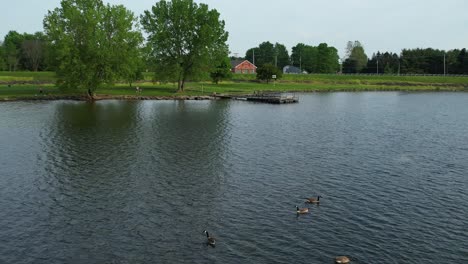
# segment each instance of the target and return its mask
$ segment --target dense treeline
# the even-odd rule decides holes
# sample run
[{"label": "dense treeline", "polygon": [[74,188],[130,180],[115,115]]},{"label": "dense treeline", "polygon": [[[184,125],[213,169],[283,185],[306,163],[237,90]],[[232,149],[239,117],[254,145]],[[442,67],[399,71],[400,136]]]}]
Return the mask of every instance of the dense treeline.
[{"label": "dense treeline", "polygon": [[[293,47],[291,55],[283,44],[266,41],[256,47],[248,49],[244,58],[255,63],[258,67],[268,64],[274,65],[280,69],[288,65],[292,65],[308,73],[334,73],[338,72],[349,73],[396,74],[445,74],[468,74],[468,56],[466,48],[447,51],[429,48],[405,49],[399,54],[388,52],[378,52],[368,58],[361,43],[357,41],[348,43],[345,56],[340,67],[337,49],[321,42],[317,47],[300,43]],[[0,43],[0,70],[5,71],[56,71],[56,64],[53,59],[54,51],[49,44],[45,34],[39,31],[33,34],[10,31]],[[143,68],[150,69],[154,66],[149,62]],[[144,57],[146,52],[143,47],[140,52]]]},{"label": "dense treeline", "polygon": [[333,47],[329,47],[326,43],[322,43],[317,46],[311,46],[300,43],[292,48],[291,65],[297,67],[310,73],[336,73],[339,69],[339,58],[337,49]]},{"label": "dense treeline", "polygon": [[445,51],[428,48],[429,49],[404,49],[400,55],[388,52],[373,54],[372,58],[368,61],[366,68],[361,71],[363,73],[396,74],[464,74],[468,74],[468,56],[466,53],[466,49],[456,49],[445,52]]},{"label": "dense treeline", "polygon": [[395,53],[387,52],[378,52],[368,59],[361,44],[357,41],[348,43],[345,59],[342,66],[343,73],[363,73],[386,74],[468,74],[468,55],[465,48],[461,49],[455,49],[447,51],[429,48],[423,49],[419,48],[415,49],[403,49],[399,55]]},{"label": "dense treeline", "polygon": [[279,43],[273,44],[267,41],[255,47],[248,50],[244,58],[254,63],[256,66],[261,67],[266,64],[275,65],[278,69],[282,69],[285,65],[291,65],[297,67],[301,72],[314,73],[361,73],[386,74],[468,74],[468,55],[465,48],[460,50],[456,49],[446,51],[429,48],[425,49],[405,49],[399,54],[388,52],[378,52],[368,59],[363,46],[359,41],[348,42],[345,54],[341,66],[337,49],[329,46],[325,43],[322,43],[317,46],[313,46],[300,43],[293,47],[290,56],[284,45]]},{"label": "dense treeline", "polygon": [[[403,49],[400,54],[389,52],[378,52],[368,58],[360,41],[348,42],[344,58],[340,60],[337,49],[321,42],[317,47],[300,43],[293,47],[290,55],[284,44],[266,41],[247,51],[244,58],[254,63],[259,67],[268,64],[275,65],[279,70],[288,65],[292,65],[307,73],[335,73],[339,72],[348,73],[399,74],[468,74],[468,55],[466,49],[454,49],[447,51],[429,48]],[[57,71],[56,51],[49,42],[47,36],[40,31],[33,34],[10,31],[0,42],[0,71]],[[142,64],[139,68],[143,71],[152,70],[156,67],[153,60],[148,60],[150,50],[146,46],[142,46],[140,52]]]},{"label": "dense treeline", "polygon": [[15,31],[10,31],[4,38],[3,42],[0,42],[0,70],[15,71],[37,71],[48,70],[47,62],[48,52],[47,44],[45,35],[41,32],[37,32],[33,34],[25,33],[21,34]]},{"label": "dense treeline", "polygon": [[283,68],[284,66],[289,65],[289,54],[287,49],[284,45],[279,43],[273,44],[267,41],[262,43],[257,47],[247,50],[245,58],[246,59],[254,63],[256,66],[261,67],[266,64],[274,65],[279,68]]},{"label": "dense treeline", "polygon": [[273,44],[267,41],[262,43],[257,47],[248,49],[244,58],[254,63],[256,66],[261,67],[266,64],[275,65],[279,70],[288,65],[292,65],[298,68],[302,71],[310,73],[336,73],[339,69],[339,60],[337,48],[329,47],[326,43],[322,43],[317,46],[312,46],[300,43],[293,47],[291,55],[289,55],[288,51],[284,45],[279,43]]}]

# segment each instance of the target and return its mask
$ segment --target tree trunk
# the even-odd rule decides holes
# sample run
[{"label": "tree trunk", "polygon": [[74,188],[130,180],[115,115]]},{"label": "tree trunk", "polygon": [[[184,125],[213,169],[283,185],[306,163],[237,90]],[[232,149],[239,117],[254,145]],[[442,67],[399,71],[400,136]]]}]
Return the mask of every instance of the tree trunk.
[{"label": "tree trunk", "polygon": [[183,92],[184,90],[185,80],[186,82],[185,78],[186,77],[182,75],[182,76],[179,77],[178,84],[178,92]]},{"label": "tree trunk", "polygon": [[180,92],[183,91],[183,87],[181,74],[179,74],[178,83],[178,88],[177,86],[178,90],[176,91]]},{"label": "tree trunk", "polygon": [[183,79],[181,84],[180,91],[183,92],[184,91],[185,79]]},{"label": "tree trunk", "polygon": [[93,91],[92,91],[89,87],[87,92],[88,98],[89,101],[94,101]]}]

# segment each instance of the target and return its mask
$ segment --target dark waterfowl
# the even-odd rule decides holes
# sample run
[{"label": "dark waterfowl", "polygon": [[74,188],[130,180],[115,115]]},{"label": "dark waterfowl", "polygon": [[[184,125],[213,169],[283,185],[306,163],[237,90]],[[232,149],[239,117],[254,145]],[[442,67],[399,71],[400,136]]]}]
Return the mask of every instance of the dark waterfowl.
[{"label": "dark waterfowl", "polygon": [[305,214],[309,212],[309,208],[300,208],[297,206],[296,205],[296,210],[297,214]]},{"label": "dark waterfowl", "polygon": [[210,246],[215,246],[216,241],[215,238],[209,235],[208,231],[205,230],[204,233],[206,234],[207,238],[207,244],[212,245]]},{"label": "dark waterfowl", "polygon": [[318,198],[303,198],[306,199],[305,203],[317,204],[320,203],[320,198],[321,198],[323,197],[319,195],[319,196],[316,197]]},{"label": "dark waterfowl", "polygon": [[346,264],[350,263],[350,258],[346,256],[337,256],[335,259],[335,263],[340,264]]}]

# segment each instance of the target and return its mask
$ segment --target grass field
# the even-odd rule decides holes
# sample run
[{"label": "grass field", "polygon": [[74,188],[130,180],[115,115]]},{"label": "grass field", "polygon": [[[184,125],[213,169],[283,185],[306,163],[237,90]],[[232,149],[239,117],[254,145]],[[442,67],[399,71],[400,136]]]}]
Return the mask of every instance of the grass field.
[{"label": "grass field", "polygon": [[24,81],[35,82],[45,82],[54,83],[56,80],[56,76],[54,72],[4,72],[0,71],[0,83],[9,82],[20,82]]},{"label": "grass field", "polygon": [[[464,85],[468,85],[468,77],[448,76],[411,76],[381,75],[350,75],[328,74],[305,74],[297,75],[291,74],[289,75],[284,75],[280,82],[304,83],[335,84],[352,84],[375,85],[432,85],[437,84]],[[233,81],[255,81],[255,75],[234,75]]]},{"label": "grass field", "polygon": [[[256,82],[255,75],[234,75],[231,81],[214,84],[208,81],[202,82],[190,82],[186,84],[186,90],[182,93],[175,92],[177,87],[175,83],[160,84],[152,82],[153,73],[143,73],[145,79],[132,86],[138,85],[143,91],[137,95],[150,97],[159,96],[173,97],[179,96],[210,95],[214,93],[231,94],[249,94],[255,91],[296,92],[345,91],[468,91],[468,77],[445,76],[391,76],[383,75],[377,76],[355,75],[284,75],[282,80],[270,84]],[[55,73],[49,72],[0,72],[0,100],[14,100],[43,98],[45,96],[74,96],[84,95],[85,91],[78,91],[73,94],[59,90],[54,84],[56,80]],[[135,88],[123,83],[101,88],[95,93],[99,96],[137,96]]]}]

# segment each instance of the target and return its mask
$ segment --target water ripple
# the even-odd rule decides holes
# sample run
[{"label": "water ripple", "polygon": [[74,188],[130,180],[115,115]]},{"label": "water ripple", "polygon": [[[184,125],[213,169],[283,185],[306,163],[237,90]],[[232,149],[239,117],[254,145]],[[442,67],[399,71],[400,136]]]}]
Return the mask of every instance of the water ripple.
[{"label": "water ripple", "polygon": [[[466,224],[468,195],[466,179],[468,151],[462,144],[468,140],[466,94],[333,93],[301,96],[301,104],[280,106],[223,101],[205,102],[153,101],[131,102],[108,101],[91,104],[78,102],[51,102],[0,104],[1,133],[0,144],[4,154],[0,159],[3,170],[0,179],[0,263],[9,263],[331,263],[335,255],[350,255],[356,263],[462,263],[467,261],[468,251]],[[203,232],[206,228],[219,239],[215,248],[206,245]],[[322,195],[320,205],[306,205],[303,197]],[[297,216],[295,205],[310,208],[310,214]]]}]

